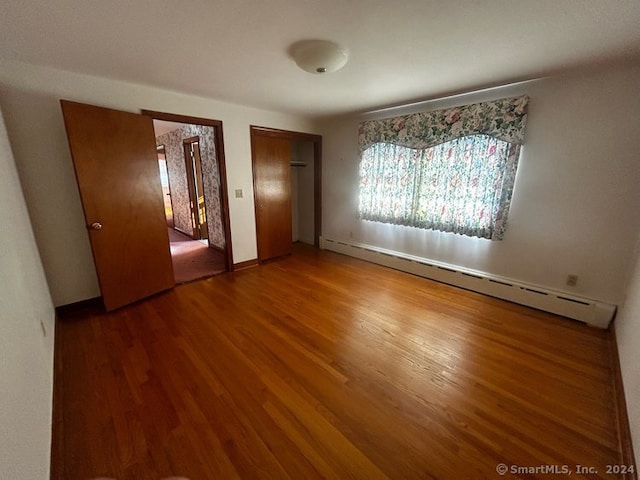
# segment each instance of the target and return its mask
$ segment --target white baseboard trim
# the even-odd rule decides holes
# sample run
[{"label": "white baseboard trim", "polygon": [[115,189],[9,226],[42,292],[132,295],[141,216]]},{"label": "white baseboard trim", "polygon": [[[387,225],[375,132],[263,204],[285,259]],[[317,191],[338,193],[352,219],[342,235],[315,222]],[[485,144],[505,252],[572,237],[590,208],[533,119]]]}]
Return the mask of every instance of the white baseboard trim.
[{"label": "white baseboard trim", "polygon": [[598,328],[607,329],[617,310],[616,305],[577,296],[573,294],[524,283],[519,281],[457,266],[434,261],[382,248],[359,243],[342,241],[320,237],[320,248],[343,254],[402,271],[488,295],[570,318]]}]

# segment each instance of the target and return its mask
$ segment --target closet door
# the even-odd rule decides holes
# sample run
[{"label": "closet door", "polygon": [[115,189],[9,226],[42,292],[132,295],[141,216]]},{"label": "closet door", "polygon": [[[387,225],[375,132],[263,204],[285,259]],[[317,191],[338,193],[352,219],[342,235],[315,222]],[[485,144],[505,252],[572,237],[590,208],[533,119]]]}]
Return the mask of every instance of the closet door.
[{"label": "closet door", "polygon": [[291,177],[290,167],[291,149],[290,140],[271,136],[252,131],[252,153],[257,237],[258,259],[262,261],[292,253]]}]

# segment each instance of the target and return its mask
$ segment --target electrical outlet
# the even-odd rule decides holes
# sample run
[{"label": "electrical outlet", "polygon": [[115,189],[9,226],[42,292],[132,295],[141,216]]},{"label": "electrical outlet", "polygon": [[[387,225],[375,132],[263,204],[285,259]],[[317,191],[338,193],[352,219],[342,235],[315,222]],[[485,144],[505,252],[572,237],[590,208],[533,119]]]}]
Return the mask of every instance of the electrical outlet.
[{"label": "electrical outlet", "polygon": [[235,189],[235,198],[243,198],[243,189]]},{"label": "electrical outlet", "polygon": [[567,277],[566,281],[566,285],[574,287],[577,285],[578,281],[578,276],[573,274],[569,274]]}]

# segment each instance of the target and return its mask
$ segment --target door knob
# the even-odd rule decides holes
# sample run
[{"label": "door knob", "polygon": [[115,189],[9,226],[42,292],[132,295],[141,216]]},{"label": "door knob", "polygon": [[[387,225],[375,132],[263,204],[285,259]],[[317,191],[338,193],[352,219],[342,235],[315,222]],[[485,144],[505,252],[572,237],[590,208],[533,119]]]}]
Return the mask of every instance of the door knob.
[{"label": "door knob", "polygon": [[95,222],[91,224],[90,228],[96,230],[101,230],[102,228],[102,224],[98,222]]}]

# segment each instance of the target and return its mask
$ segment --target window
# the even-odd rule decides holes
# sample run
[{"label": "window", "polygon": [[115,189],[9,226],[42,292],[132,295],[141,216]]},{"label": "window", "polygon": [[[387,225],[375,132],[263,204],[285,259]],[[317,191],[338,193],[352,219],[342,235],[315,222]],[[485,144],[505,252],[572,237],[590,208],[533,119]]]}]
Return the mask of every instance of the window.
[{"label": "window", "polygon": [[[526,115],[527,96],[464,107],[364,123],[360,130],[361,157],[358,214],[360,219],[437,230],[496,240],[503,238],[515,177]],[[486,113],[494,113],[490,119]]]}]

